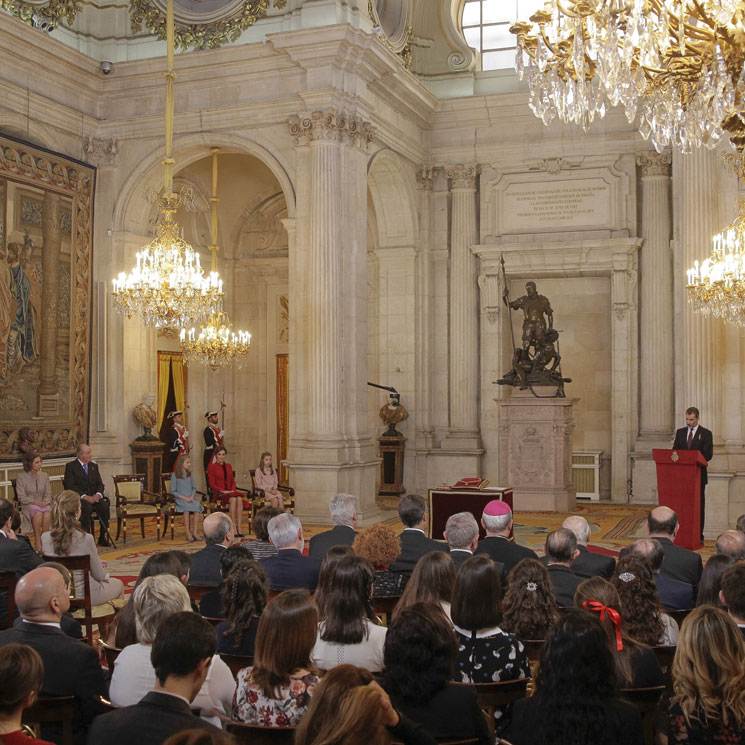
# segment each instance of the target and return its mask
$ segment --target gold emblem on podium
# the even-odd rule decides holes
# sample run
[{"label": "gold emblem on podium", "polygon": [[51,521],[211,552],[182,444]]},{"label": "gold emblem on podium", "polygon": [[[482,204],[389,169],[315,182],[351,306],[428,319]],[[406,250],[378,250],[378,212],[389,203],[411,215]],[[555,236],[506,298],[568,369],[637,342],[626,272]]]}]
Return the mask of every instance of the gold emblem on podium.
[{"label": "gold emblem on podium", "polygon": [[679,456],[677,452],[678,451],[673,450],[671,454],[671,459],[673,462],[677,462],[679,460]]}]

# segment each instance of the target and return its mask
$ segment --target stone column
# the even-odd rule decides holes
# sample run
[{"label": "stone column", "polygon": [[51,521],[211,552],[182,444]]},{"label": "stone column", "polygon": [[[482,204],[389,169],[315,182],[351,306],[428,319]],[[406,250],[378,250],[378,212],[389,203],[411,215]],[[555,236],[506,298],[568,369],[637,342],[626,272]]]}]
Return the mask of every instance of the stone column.
[{"label": "stone column", "polygon": [[478,242],[478,225],[476,205],[477,183],[479,168],[475,163],[447,168],[446,174],[451,183],[451,231],[449,295],[450,337],[449,384],[449,424],[448,445],[455,449],[467,449],[480,448],[478,375],[479,369],[479,346],[478,331],[479,317],[477,271],[477,263],[470,247]]},{"label": "stone column", "polygon": [[670,186],[669,169],[672,159],[671,153],[667,151],[660,154],[652,152],[640,154],[636,159],[642,174],[642,208],[641,235],[645,241],[640,254],[640,335],[640,435],[670,437],[673,429],[673,315],[672,292],[672,257],[670,249]]},{"label": "stone column", "polygon": [[56,375],[56,355],[58,320],[59,280],[61,241],[60,217],[61,213],[61,198],[59,194],[48,191],[44,194],[42,217],[43,244],[42,257],[42,311],[39,321],[41,325],[40,354],[40,381],[37,391],[37,413],[38,417],[53,416],[59,413],[59,394]]}]

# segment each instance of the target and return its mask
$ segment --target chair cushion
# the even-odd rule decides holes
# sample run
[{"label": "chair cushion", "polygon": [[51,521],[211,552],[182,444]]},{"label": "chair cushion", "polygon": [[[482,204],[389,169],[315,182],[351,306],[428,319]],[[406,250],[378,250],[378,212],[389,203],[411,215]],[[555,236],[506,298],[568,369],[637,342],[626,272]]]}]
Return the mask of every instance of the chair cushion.
[{"label": "chair cushion", "polygon": [[127,516],[156,516],[158,509],[157,505],[139,503],[133,504],[129,503],[120,507],[120,511],[127,514]]}]

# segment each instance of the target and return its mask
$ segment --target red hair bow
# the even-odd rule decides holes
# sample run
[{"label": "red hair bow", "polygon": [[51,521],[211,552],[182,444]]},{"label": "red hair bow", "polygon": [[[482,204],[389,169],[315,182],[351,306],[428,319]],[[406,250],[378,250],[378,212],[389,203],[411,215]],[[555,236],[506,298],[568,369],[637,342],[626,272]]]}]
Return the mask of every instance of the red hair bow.
[{"label": "red hair bow", "polygon": [[592,600],[585,600],[582,606],[587,610],[600,613],[600,622],[604,621],[606,614],[615,626],[616,636],[616,645],[618,651],[623,651],[623,646],[621,628],[621,617],[618,611],[603,604],[598,601]]}]

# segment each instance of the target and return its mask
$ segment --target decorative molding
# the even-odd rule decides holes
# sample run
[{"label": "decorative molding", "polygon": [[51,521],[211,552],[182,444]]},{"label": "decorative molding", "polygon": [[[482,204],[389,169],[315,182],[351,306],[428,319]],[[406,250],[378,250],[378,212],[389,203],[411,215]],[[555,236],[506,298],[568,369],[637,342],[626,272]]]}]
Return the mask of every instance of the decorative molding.
[{"label": "decorative molding", "polygon": [[571,158],[560,157],[556,157],[537,159],[526,159],[524,162],[530,172],[545,172],[551,175],[559,174],[563,170],[567,170],[581,168],[584,158],[580,156]]},{"label": "decorative molding", "polygon": [[83,143],[83,152],[85,160],[99,167],[106,165],[114,165],[117,160],[119,139],[101,139],[90,137],[85,137]]},{"label": "decorative molding", "polygon": [[433,187],[433,181],[439,169],[436,167],[430,165],[426,165],[418,169],[416,174],[417,184],[418,188],[422,190],[431,191]]},{"label": "decorative molding", "polygon": [[492,323],[498,319],[500,308],[500,294],[499,290],[500,282],[500,278],[498,274],[490,272],[488,273],[480,273],[478,277],[478,285],[481,291],[482,309],[488,320]]},{"label": "decorative molding", "polygon": [[643,177],[656,176],[669,176],[669,172],[672,161],[672,154],[670,150],[666,150],[661,153],[651,151],[637,154],[636,161],[637,165],[641,168]]},{"label": "decorative molding", "polygon": [[314,111],[290,117],[288,123],[290,134],[297,145],[305,145],[317,140],[334,141],[351,144],[365,150],[374,137],[375,127],[365,120],[333,107],[328,109]]},{"label": "decorative molding", "polygon": [[458,189],[467,189],[476,190],[478,177],[480,172],[480,168],[478,164],[462,164],[448,167],[445,170],[446,177],[451,181],[451,190]]},{"label": "decorative molding", "polygon": [[62,20],[66,21],[67,25],[71,26],[82,4],[77,0],[51,0],[46,4],[25,2],[21,0],[0,0],[0,8],[23,21],[30,24],[34,15],[39,16],[55,27],[59,25]]}]

